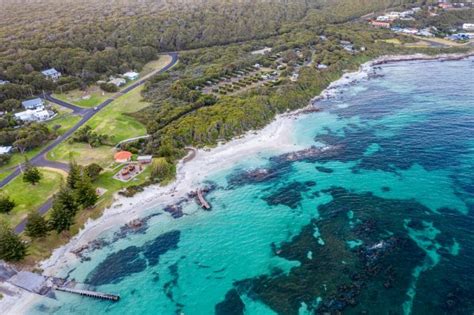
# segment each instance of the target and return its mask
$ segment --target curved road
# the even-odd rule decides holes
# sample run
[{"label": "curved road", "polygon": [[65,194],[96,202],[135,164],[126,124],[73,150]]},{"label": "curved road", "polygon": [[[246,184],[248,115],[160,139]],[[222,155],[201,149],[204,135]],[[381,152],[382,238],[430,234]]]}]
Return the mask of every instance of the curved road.
[{"label": "curved road", "polygon": [[[45,99],[49,100],[57,104],[71,109],[82,116],[82,118],[79,122],[66,132],[44,148],[36,155],[30,159],[30,163],[37,166],[40,166],[56,168],[68,171],[68,165],[63,163],[46,160],[46,154],[74,133],[78,129],[84,125],[88,121],[97,113],[117,98],[127,93],[145,83],[147,79],[156,74],[161,73],[166,71],[176,64],[178,60],[178,53],[176,52],[166,53],[171,56],[172,60],[164,67],[158,71],[153,72],[141,79],[120,91],[110,98],[106,100],[96,107],[96,109],[90,108],[91,109],[80,108],[76,106],[54,98],[50,95],[46,95]],[[20,174],[20,167],[16,167],[14,171],[0,182],[0,189]]]}]

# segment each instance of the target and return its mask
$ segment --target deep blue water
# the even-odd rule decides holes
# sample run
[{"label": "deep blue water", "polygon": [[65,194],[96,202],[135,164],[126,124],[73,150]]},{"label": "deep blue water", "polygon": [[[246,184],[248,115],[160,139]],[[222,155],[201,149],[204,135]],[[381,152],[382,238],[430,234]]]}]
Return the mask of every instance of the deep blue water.
[{"label": "deep blue water", "polygon": [[[210,212],[201,211],[193,201],[182,205],[187,215],[175,220],[163,211],[164,205],[157,205],[144,231],[117,239],[109,245],[89,252],[86,259],[71,270],[65,270],[71,279],[92,285],[99,290],[121,294],[119,303],[98,301],[57,293],[57,302],[46,298],[30,312],[36,314],[254,314],[313,314],[341,312],[347,314],[472,314],[474,310],[474,90],[474,59],[448,62],[407,62],[385,65],[378,72],[381,76],[342,89],[336,98],[320,102],[323,111],[300,117],[290,132],[299,146],[330,146],[332,150],[295,160],[288,160],[287,156],[253,156],[229,170],[220,171],[208,177],[216,188],[207,196],[214,207]],[[106,231],[102,237],[109,241],[116,231]],[[255,169],[265,170],[265,176],[254,174]]]}]

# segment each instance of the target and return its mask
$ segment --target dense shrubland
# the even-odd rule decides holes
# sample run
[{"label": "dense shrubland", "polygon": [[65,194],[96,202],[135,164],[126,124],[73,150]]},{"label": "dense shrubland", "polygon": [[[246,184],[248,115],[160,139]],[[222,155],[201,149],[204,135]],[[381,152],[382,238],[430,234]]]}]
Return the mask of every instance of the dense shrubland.
[{"label": "dense shrubland", "polygon": [[[202,146],[213,145],[219,140],[226,140],[250,130],[261,128],[272,120],[276,114],[306,106],[312,97],[318,94],[332,81],[341,76],[344,70],[356,69],[359,64],[375,56],[388,52],[395,52],[397,48],[380,40],[393,37],[393,33],[385,30],[369,29],[363,24],[353,24],[346,26],[319,25],[311,27],[301,24],[290,32],[263,40],[249,41],[243,44],[239,44],[200,49],[186,52],[181,55],[181,64],[166,77],[156,77],[148,82],[144,91],[145,98],[155,104],[134,115],[147,125],[148,131],[152,136],[147,148],[149,152],[172,159],[182,156],[186,145]],[[204,102],[203,97],[209,97],[194,88],[204,82],[246,67],[256,62],[264,63],[265,56],[256,56],[249,53],[252,49],[266,46],[273,47],[272,54],[278,54],[289,59],[295,58],[294,50],[309,51],[313,65],[300,68],[298,81],[294,83],[283,76],[281,84],[274,86],[263,86],[238,95],[221,97]],[[352,54],[341,47],[340,40],[350,40],[358,52]],[[320,62],[329,67],[321,72],[313,66]],[[305,53],[303,59],[309,59]],[[302,59],[293,61],[301,63]]]},{"label": "dense shrubland", "polygon": [[[158,52],[181,50],[233,43],[253,39],[263,39],[291,31],[293,24],[308,18],[322,22],[343,22],[373,10],[408,2],[400,0],[301,0],[287,1],[283,0],[237,1],[174,1],[134,0],[122,2],[55,0],[19,2],[8,0],[2,2],[0,13],[0,79],[6,79],[15,84],[0,87],[0,103],[9,98],[20,98],[32,93],[59,88],[64,91],[80,87],[104,77],[132,69],[140,70],[146,62],[155,59]],[[55,84],[44,79],[38,71],[53,66],[67,76]]]},{"label": "dense shrubland", "polygon": [[[144,96],[155,105],[135,115],[147,126],[148,132],[153,136],[146,148],[149,152],[172,159],[182,155],[184,145],[213,145],[217,139],[228,139],[247,130],[261,127],[280,112],[301,107],[347,67],[383,51],[382,43],[374,43],[376,39],[392,36],[385,31],[369,30],[356,24],[349,27],[344,22],[352,22],[365,13],[420,1],[384,0],[310,0],[178,1],[133,0],[124,2],[73,1],[69,0],[21,1],[6,0],[2,2],[0,13],[0,78],[12,82],[0,86],[0,109],[20,108],[18,100],[43,91],[76,89],[111,75],[133,69],[140,70],[146,62],[156,58],[159,52],[180,50],[180,63],[171,74],[156,75],[146,86]],[[273,53],[281,53],[289,61],[288,76],[294,68],[296,60],[292,49],[299,48],[316,63],[322,63],[331,66],[324,73],[313,68],[303,69],[297,85],[284,80],[280,86],[262,87],[235,97],[216,97],[203,94],[195,88],[209,80],[214,80],[257,63],[267,66],[273,63],[263,56],[251,55],[251,51],[265,46],[273,47]],[[27,150],[45,143],[53,136],[35,126],[26,127],[27,133],[14,129],[15,123],[9,114],[0,118],[0,130],[3,144],[10,145],[15,142]],[[339,44],[339,40],[351,40],[358,47],[367,46],[369,50],[355,57],[343,50]],[[45,79],[38,71],[52,66],[63,73],[63,77],[55,83]],[[87,137],[87,143],[101,143],[90,140],[98,137]],[[318,35],[327,36],[328,41],[322,41]]]}]

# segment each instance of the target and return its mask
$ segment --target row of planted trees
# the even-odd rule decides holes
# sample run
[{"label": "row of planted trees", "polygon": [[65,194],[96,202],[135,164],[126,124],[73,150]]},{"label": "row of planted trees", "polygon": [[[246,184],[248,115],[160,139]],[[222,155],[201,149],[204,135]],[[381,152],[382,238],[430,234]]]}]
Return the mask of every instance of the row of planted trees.
[{"label": "row of planted trees", "polygon": [[[92,182],[101,171],[100,166],[92,164],[84,168],[78,165],[74,162],[71,162],[68,177],[61,187],[58,193],[54,195],[52,207],[50,214],[47,219],[35,210],[28,214],[24,232],[26,236],[32,239],[38,239],[46,237],[50,233],[55,231],[58,235],[64,231],[68,231],[75,222],[76,215],[79,210],[89,208],[96,204],[98,197]],[[0,222],[0,258],[9,261],[18,261],[22,259],[27,255],[28,249],[28,243],[19,235],[5,222]],[[24,181],[31,183],[33,185],[37,184],[41,179],[41,173],[35,166],[27,165],[23,177]],[[0,207],[7,213],[11,211],[15,206],[15,202],[6,196],[3,196],[0,200]]]}]

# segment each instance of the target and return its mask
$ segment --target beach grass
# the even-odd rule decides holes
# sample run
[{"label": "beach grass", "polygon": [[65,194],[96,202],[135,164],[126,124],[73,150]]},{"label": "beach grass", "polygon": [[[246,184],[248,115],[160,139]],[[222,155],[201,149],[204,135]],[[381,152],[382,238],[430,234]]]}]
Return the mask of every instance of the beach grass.
[{"label": "beach grass", "polygon": [[2,189],[2,194],[8,196],[17,204],[10,214],[0,214],[0,219],[7,221],[12,227],[16,226],[19,223],[26,217],[29,211],[35,210],[40,206],[57,191],[66,175],[65,172],[53,169],[45,168],[39,168],[42,175],[40,182],[34,185],[24,182],[22,176],[18,176],[5,186]]}]

